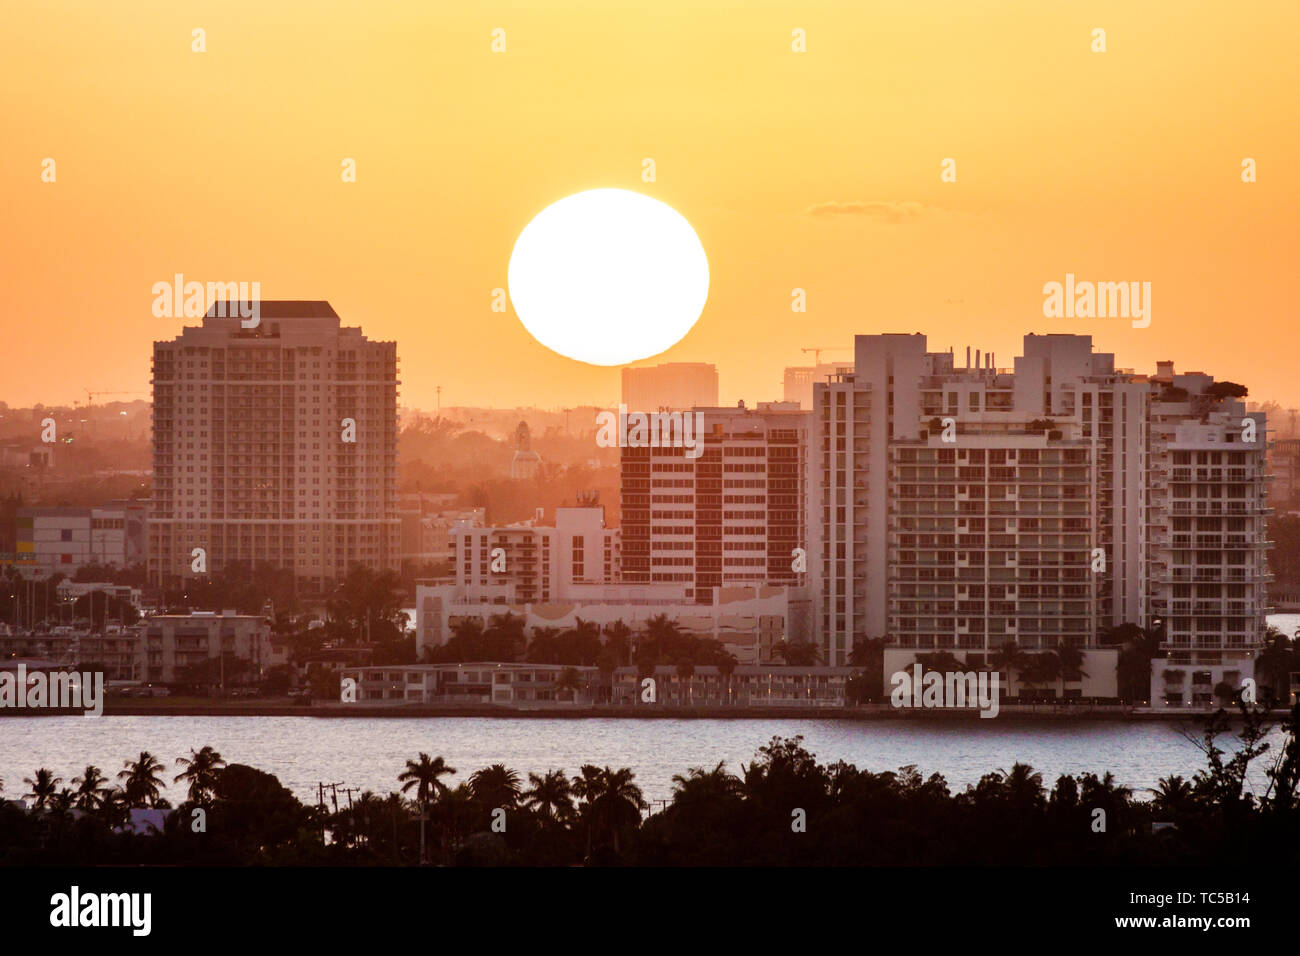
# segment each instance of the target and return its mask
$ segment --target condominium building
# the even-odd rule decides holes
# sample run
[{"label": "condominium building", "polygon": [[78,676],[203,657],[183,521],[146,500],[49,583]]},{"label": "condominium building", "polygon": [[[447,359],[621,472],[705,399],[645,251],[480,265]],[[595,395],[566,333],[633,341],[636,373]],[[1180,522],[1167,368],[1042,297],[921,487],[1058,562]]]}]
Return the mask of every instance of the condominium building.
[{"label": "condominium building", "polygon": [[1221,674],[1249,675],[1252,655],[1263,633],[1266,610],[1265,421],[1204,373],[1176,374],[1168,362],[1150,376],[1115,369],[1113,355],[1093,352],[1089,336],[1030,334],[1012,369],[998,369],[990,356],[957,368],[954,352],[929,352],[924,335],[857,336],[855,370],[816,387],[812,452],[818,476],[811,506],[815,615],[828,665],[846,661],[855,638],[888,636],[895,648],[951,652],[978,665],[1009,640],[1029,650],[1095,647],[1110,628],[1127,623],[1164,629],[1169,665],[1195,663]]},{"label": "condominium building", "polygon": [[754,408],[698,408],[684,414],[697,416],[693,447],[671,447],[682,443],[665,438],[652,447],[621,448],[622,578],[627,583],[682,585],[688,599],[708,604],[715,588],[762,584],[802,587],[805,580],[806,541],[806,454],[810,414],[788,403],[766,403]]},{"label": "condominium building", "polygon": [[20,630],[0,634],[0,658],[27,657],[43,659],[55,666],[76,668],[90,663],[104,670],[106,680],[165,684],[190,680],[193,666],[225,656],[228,664],[227,683],[253,683],[263,678],[268,669],[288,663],[288,645],[273,643],[270,623],[264,617],[227,612],[153,615],[132,626],[109,625],[100,630],[59,626],[47,631]]},{"label": "condominium building", "polygon": [[331,305],[322,301],[263,301],[258,326],[244,329],[239,318],[221,317],[211,308],[200,327],[187,327],[175,340],[154,343],[154,498],[150,524],[149,572],[152,583],[166,585],[188,576],[217,573],[232,562],[266,563],[293,571],[305,589],[321,593],[343,577],[352,563],[397,569],[399,549],[399,520],[396,507],[397,363],[395,343],[368,340],[359,328],[343,327]]},{"label": "condominium building", "polygon": [[1300,437],[1272,441],[1269,450],[1269,469],[1274,478],[1269,491],[1270,501],[1277,511],[1290,511],[1300,508]]},{"label": "condominium building", "polygon": [[471,525],[483,525],[486,510],[482,508],[449,508],[443,498],[454,499],[454,495],[437,496],[420,494],[404,494],[399,496],[398,515],[400,522],[400,560],[422,564],[444,562],[450,563],[456,555],[451,531],[458,522],[466,522]]},{"label": "condominium building", "polygon": [[781,587],[752,587],[718,588],[708,606],[684,600],[681,588],[668,585],[597,586],[584,589],[580,598],[523,604],[511,600],[487,601],[458,586],[418,586],[416,653],[445,644],[462,624],[474,620],[486,630],[496,616],[509,614],[519,618],[527,635],[544,628],[562,631],[584,624],[597,626],[604,632],[620,623],[634,631],[644,628],[651,619],[663,617],[673,622],[681,632],[697,638],[712,640],[742,663],[772,662],[781,643],[806,640],[807,603],[798,591]]},{"label": "condominium building", "polygon": [[[287,663],[286,648],[272,644],[270,623],[264,617],[225,611],[154,615],[137,627],[142,635],[145,669],[144,680],[165,683],[185,680],[189,667],[225,656],[241,662],[238,666],[240,682],[251,682],[262,678],[270,667]],[[236,676],[232,675],[227,679],[233,683]]]},{"label": "condominium building", "polygon": [[451,531],[455,550],[454,581],[417,586],[416,653],[445,644],[460,624],[473,619],[487,627],[495,616],[509,613],[520,617],[527,633],[539,628],[568,629],[585,622],[602,628],[619,622],[634,629],[654,617],[665,616],[690,635],[715,640],[744,663],[770,660],[780,642],[806,638],[808,611],[806,598],[788,588],[772,586],[716,587],[704,603],[687,597],[684,585],[671,583],[629,583],[622,580],[620,530],[605,528],[603,509],[595,505],[556,509],[554,526],[531,524],[486,529],[471,521],[457,523]]},{"label": "condominium building", "polygon": [[650,412],[665,409],[683,410],[697,406],[717,406],[719,399],[718,373],[715,365],[704,363],[667,363],[654,366],[622,369],[622,402],[629,410]]},{"label": "condominium building", "polygon": [[525,603],[573,600],[585,585],[609,585],[619,581],[620,549],[618,529],[605,528],[603,507],[557,507],[553,527],[530,523],[500,527],[483,527],[475,520],[454,521],[451,530],[456,583],[469,600],[502,601]]}]

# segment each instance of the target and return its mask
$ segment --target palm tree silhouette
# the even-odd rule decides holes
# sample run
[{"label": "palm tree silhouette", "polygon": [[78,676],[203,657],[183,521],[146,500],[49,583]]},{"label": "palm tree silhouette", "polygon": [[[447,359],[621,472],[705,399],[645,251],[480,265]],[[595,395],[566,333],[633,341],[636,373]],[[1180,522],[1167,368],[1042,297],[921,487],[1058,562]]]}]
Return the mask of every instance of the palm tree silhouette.
[{"label": "palm tree silhouette", "polygon": [[593,842],[600,836],[609,835],[612,839],[614,851],[619,852],[620,832],[640,824],[642,811],[647,806],[640,788],[632,782],[636,774],[629,768],[613,769],[609,767],[599,768],[593,765],[583,765],[581,775],[573,779],[573,790],[583,799],[582,814],[587,826],[587,846],[589,854]]},{"label": "palm tree silhouette", "polygon": [[417,788],[416,799],[420,809],[421,833],[420,864],[426,863],[426,831],[427,809],[433,795],[445,795],[449,789],[441,782],[440,777],[455,774],[457,770],[448,766],[441,755],[431,759],[427,753],[421,752],[418,756],[418,761],[408,760],[405,769],[398,777],[399,782],[403,782],[402,793],[408,792],[413,786]]},{"label": "palm tree silhouette", "polygon": [[529,772],[530,787],[522,793],[522,801],[524,805],[540,812],[544,817],[557,822],[566,820],[572,816],[574,811],[573,788],[563,770],[550,770],[543,777]]},{"label": "palm tree silhouette", "polygon": [[185,768],[182,772],[174,777],[173,783],[189,780],[188,799],[193,803],[203,805],[209,800],[215,787],[217,775],[226,762],[219,753],[210,746],[205,746],[197,752],[191,749],[190,756],[177,758],[176,764]]},{"label": "palm tree silhouette", "polygon": [[147,751],[142,751],[135,762],[125,761],[123,770],[118,773],[117,778],[124,781],[123,789],[126,806],[130,808],[139,808],[158,805],[162,780],[158,775],[164,768],[163,763]]},{"label": "palm tree silhouette", "polygon": [[512,808],[516,805],[521,789],[521,779],[518,773],[502,764],[498,763],[474,772],[467,781],[474,798],[489,808]]},{"label": "palm tree silhouette", "polygon": [[82,775],[73,778],[71,782],[77,787],[74,804],[77,809],[85,811],[96,811],[105,805],[110,790],[108,778],[104,776],[99,768],[93,765],[87,765]]},{"label": "palm tree silhouette", "polygon": [[24,778],[23,782],[31,788],[29,796],[34,798],[34,809],[43,809],[56,794],[58,789],[58,785],[62,783],[62,778],[54,776],[53,772],[45,768],[39,768],[35,773],[34,778]]}]

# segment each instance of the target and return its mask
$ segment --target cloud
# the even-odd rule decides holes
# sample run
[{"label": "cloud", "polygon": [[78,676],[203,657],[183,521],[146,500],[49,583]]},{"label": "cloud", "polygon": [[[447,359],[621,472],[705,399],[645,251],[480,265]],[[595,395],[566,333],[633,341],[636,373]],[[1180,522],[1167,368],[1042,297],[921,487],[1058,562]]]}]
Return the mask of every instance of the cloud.
[{"label": "cloud", "polygon": [[860,216],[891,224],[898,224],[914,221],[936,210],[932,207],[915,201],[829,201],[810,206],[805,212],[809,215],[820,218],[840,216]]}]

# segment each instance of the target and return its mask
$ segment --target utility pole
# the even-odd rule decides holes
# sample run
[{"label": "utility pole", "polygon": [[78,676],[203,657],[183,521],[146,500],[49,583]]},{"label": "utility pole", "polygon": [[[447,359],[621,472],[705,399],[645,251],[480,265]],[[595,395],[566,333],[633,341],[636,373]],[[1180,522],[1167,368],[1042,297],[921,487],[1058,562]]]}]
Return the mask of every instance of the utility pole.
[{"label": "utility pole", "polygon": [[437,409],[437,413],[440,417],[440,410],[441,408],[440,399],[442,387],[440,385],[436,386],[437,403],[436,407]]}]

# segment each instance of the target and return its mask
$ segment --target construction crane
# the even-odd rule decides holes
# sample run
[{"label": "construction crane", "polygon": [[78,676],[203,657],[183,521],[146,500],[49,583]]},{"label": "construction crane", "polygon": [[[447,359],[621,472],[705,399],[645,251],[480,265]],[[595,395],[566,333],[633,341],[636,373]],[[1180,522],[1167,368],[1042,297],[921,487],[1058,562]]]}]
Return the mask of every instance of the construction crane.
[{"label": "construction crane", "polygon": [[824,351],[852,351],[852,347],[829,347],[824,346],[820,347],[813,347],[801,348],[801,352],[805,354],[810,352],[814,353],[814,365],[820,365],[820,354]]}]

